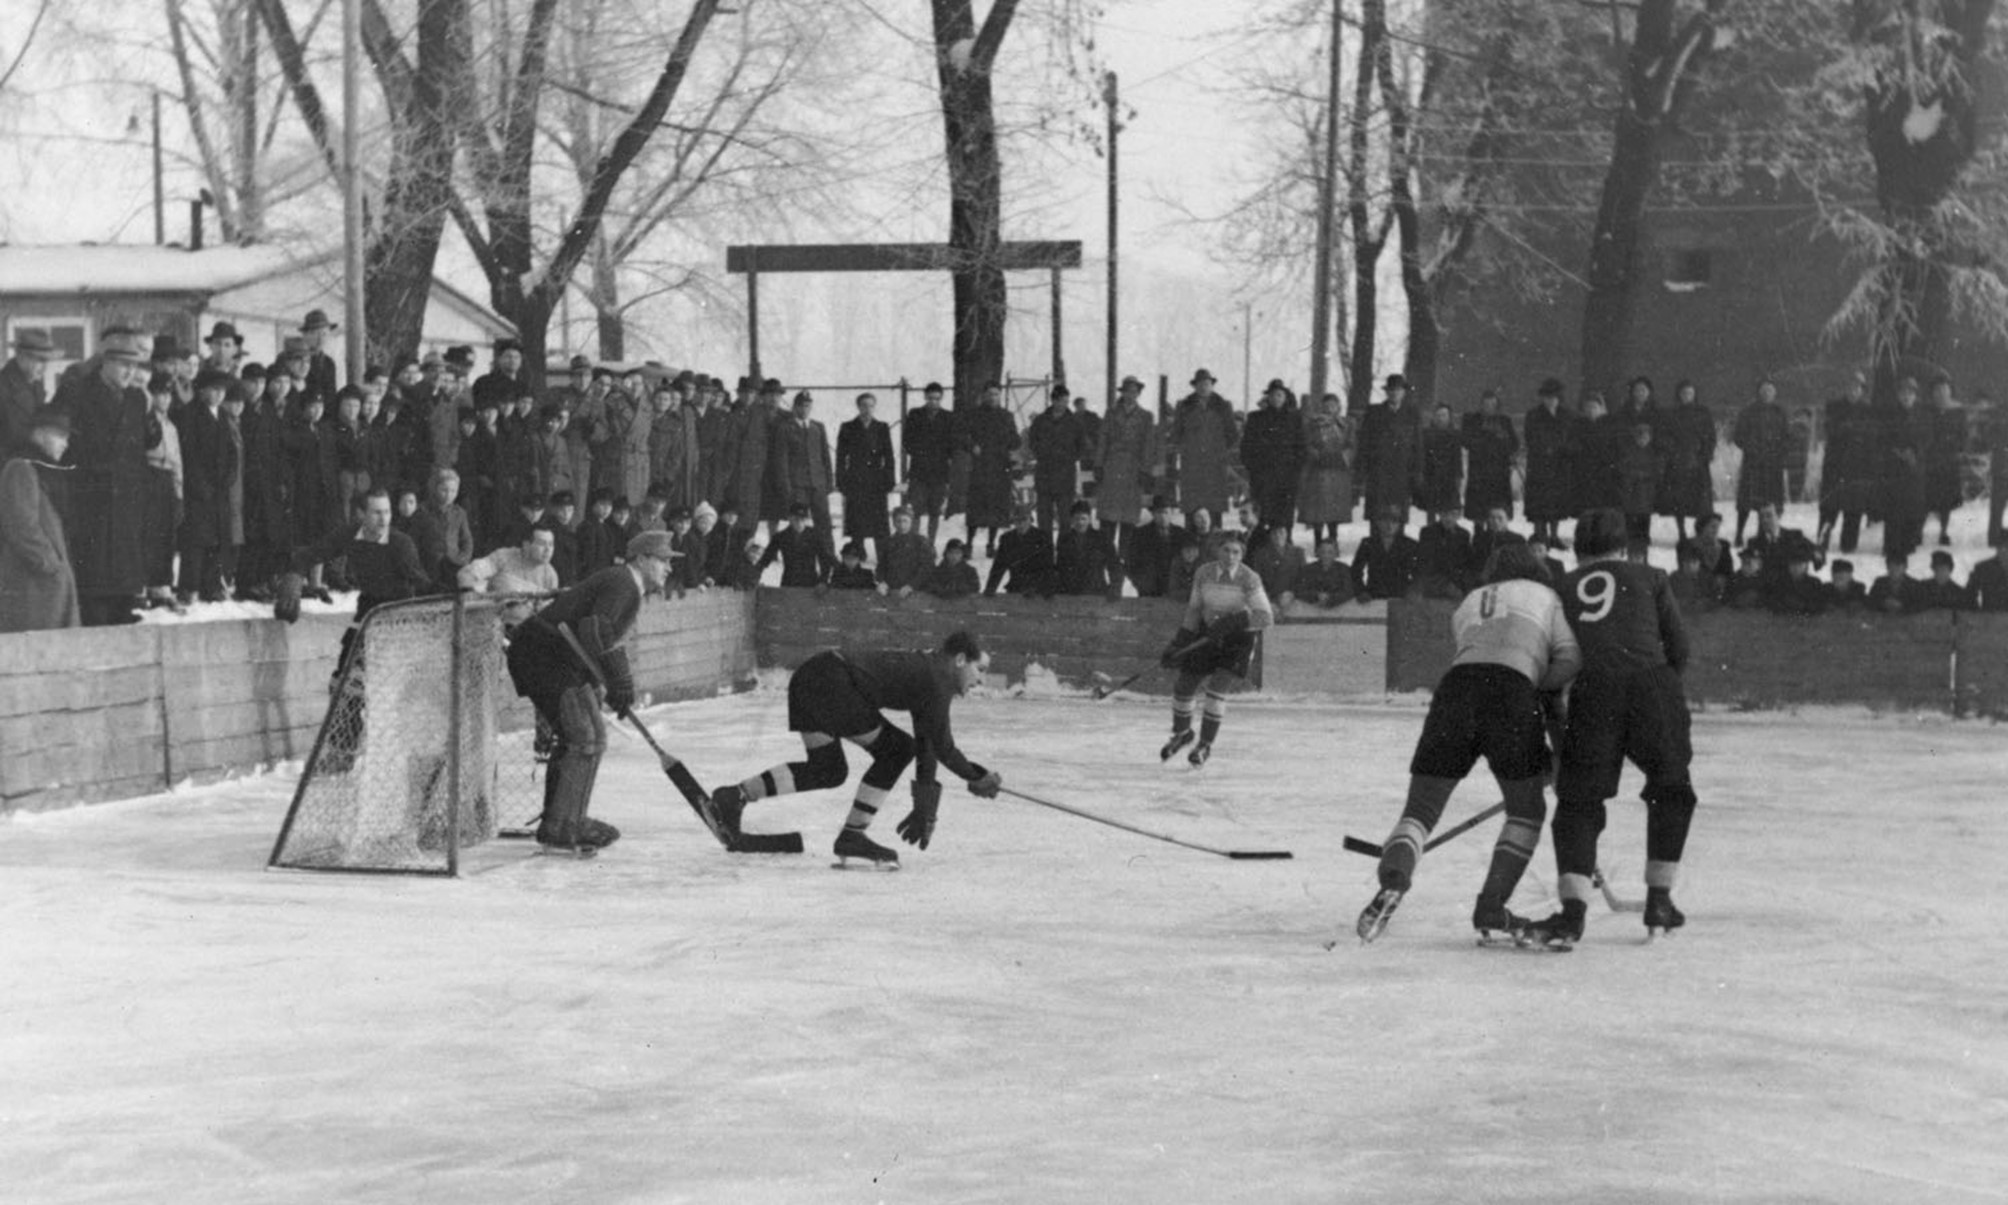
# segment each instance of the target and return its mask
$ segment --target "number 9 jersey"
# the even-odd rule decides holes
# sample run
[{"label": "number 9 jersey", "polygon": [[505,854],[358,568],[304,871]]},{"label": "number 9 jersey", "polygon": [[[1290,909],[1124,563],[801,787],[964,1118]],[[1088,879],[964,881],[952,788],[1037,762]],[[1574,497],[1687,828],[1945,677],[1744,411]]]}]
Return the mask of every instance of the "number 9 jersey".
[{"label": "number 9 jersey", "polygon": [[1688,661],[1689,645],[1667,575],[1659,569],[1621,559],[1601,559],[1587,562],[1562,577],[1557,587],[1570,625],[1581,648],[1586,670],[1614,670],[1668,666],[1680,672]]}]

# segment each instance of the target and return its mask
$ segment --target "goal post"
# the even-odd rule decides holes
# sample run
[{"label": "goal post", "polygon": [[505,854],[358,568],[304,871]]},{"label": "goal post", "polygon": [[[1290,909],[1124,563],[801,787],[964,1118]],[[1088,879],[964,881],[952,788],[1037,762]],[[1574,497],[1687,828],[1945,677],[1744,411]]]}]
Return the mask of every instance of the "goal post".
[{"label": "goal post", "polygon": [[294,869],[369,873],[455,875],[463,850],[493,839],[511,825],[533,823],[541,811],[543,787],[531,713],[516,701],[505,666],[506,601],[457,594],[390,603],[375,607],[353,634],[352,645],[330,691],[329,704],[267,865]]}]

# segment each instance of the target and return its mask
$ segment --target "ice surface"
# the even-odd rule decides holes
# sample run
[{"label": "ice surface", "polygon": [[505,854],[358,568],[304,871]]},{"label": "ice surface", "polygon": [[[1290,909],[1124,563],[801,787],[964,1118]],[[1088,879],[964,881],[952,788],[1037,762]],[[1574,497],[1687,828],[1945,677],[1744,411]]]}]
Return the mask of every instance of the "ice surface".
[{"label": "ice surface", "polygon": [[[1348,934],[1372,887],[1372,862],[1340,851],[1345,833],[1381,841],[1395,818],[1420,708],[1234,701],[1215,761],[1202,775],[1160,769],[1161,702],[994,696],[957,704],[961,743],[1024,791],[1214,845],[1296,850],[1295,862],[1241,864],[1173,848],[1011,799],[982,802],[951,786],[933,850],[906,850],[902,874],[831,873],[827,853],[848,797],[835,791],[752,807],[751,828],[804,830],[808,855],[736,859],[714,846],[633,736],[612,739],[594,808],[628,836],[594,863],[534,856],[519,842],[481,847],[460,882],[264,871],[293,780],[275,776],[0,824],[0,1197],[11,1202],[589,1202],[2000,1201],[2008,1179],[2008,949],[2003,946],[2003,731],[1994,725],[1836,713],[1698,717],[1700,809],[1681,890],[1688,930],[1648,948],[1637,917],[1593,910],[1587,942],[1567,956],[1474,949],[1468,918],[1495,824],[1432,853],[1385,937],[1363,949]],[[795,754],[780,693],[764,691],[648,712],[652,727],[714,784]],[[1641,895],[1642,808],[1615,804],[1603,858],[1621,892]],[[1554,876],[1544,844],[1514,906],[1545,914]],[[1453,799],[1447,824],[1497,797],[1476,779]],[[874,831],[890,843],[904,788]]]}]

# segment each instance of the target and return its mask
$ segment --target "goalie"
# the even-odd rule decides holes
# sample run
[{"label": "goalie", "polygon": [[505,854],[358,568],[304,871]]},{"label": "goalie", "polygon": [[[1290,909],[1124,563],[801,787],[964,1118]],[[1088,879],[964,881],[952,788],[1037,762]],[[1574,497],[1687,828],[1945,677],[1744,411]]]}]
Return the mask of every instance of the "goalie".
[{"label": "goalie", "polygon": [[[634,625],[644,595],[662,590],[674,556],[671,535],[665,531],[637,534],[626,546],[626,564],[599,571],[562,593],[516,628],[506,656],[516,693],[527,698],[556,735],[545,779],[544,808],[535,839],[543,846],[590,853],[613,843],[620,835],[615,827],[586,815],[606,738],[595,676],[606,681],[604,704],[618,713],[633,705],[635,695],[631,670],[622,644]],[[567,629],[596,665],[583,665],[566,637]]]}]

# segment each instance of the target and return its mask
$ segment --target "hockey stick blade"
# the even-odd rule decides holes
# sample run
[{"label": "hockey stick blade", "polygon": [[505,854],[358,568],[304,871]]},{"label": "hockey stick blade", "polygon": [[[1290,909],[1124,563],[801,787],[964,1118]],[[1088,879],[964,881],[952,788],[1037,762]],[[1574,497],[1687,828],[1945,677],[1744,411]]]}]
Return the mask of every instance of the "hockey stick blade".
[{"label": "hockey stick blade", "polygon": [[1021,800],[1165,843],[1234,860],[1282,860],[1294,858],[1291,851],[1262,851],[1228,850],[1188,841],[1105,817],[1092,812],[1040,798],[1006,787],[999,787],[1000,792]]},{"label": "hockey stick blade", "polygon": [[[1430,851],[1459,836],[1505,810],[1504,801],[1494,804],[1433,838],[1423,848],[1424,853]],[[1383,852],[1383,846],[1348,836],[1342,842],[1346,851],[1378,858]]]},{"label": "hockey stick blade", "polygon": [[[1091,693],[1091,700],[1101,701],[1127,688],[1148,674],[1162,667],[1158,664],[1151,664],[1120,682],[1110,686],[1097,685]],[[1211,637],[1201,637],[1200,639],[1172,653],[1173,660],[1181,659],[1186,655],[1211,642]]]}]

